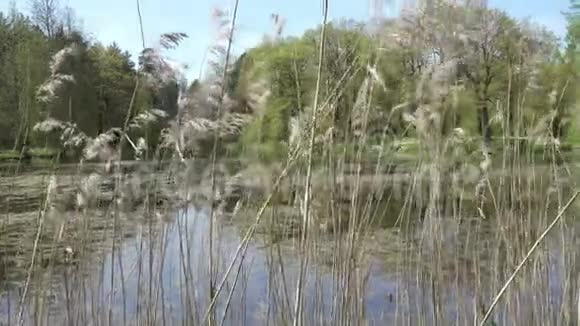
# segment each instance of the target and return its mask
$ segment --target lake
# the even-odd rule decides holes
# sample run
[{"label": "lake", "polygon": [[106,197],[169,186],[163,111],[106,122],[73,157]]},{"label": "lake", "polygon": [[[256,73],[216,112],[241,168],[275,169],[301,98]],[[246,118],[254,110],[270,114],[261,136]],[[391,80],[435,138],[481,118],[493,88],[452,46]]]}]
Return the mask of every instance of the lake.
[{"label": "lake", "polygon": [[[106,174],[101,165],[24,168],[4,167],[0,187],[0,325],[198,325],[204,322],[222,325],[285,325],[294,322],[297,287],[300,291],[299,320],[305,325],[467,325],[482,317],[497,292],[537,238],[570,197],[579,175],[576,167],[570,164],[567,169],[547,165],[519,166],[495,171],[489,178],[484,197],[473,195],[477,178],[464,171],[460,176],[446,171],[436,186],[428,170],[414,166],[377,174],[366,171],[360,176],[350,172],[332,179],[325,169],[314,175],[311,223],[306,234],[301,227],[302,178],[299,173],[283,184],[255,227],[256,214],[271,188],[279,167],[244,167],[237,164],[220,164],[216,179],[219,202],[211,202],[211,180],[206,164],[189,164],[179,167],[127,162],[117,174]],[[575,201],[510,287],[495,310],[490,325],[569,325],[577,321],[578,272],[576,261],[578,242],[576,217],[580,204]],[[212,294],[218,293],[214,309],[210,309]]]}]

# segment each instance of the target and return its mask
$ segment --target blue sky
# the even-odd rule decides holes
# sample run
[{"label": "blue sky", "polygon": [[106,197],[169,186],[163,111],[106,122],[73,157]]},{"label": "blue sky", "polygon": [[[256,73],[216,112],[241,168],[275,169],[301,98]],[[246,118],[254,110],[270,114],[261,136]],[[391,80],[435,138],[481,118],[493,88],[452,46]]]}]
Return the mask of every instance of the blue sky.
[{"label": "blue sky", "polygon": [[[203,61],[205,50],[212,42],[214,29],[210,19],[210,14],[215,7],[232,8],[234,0],[141,0],[141,5],[147,46],[152,45],[160,34],[170,32],[186,32],[190,38],[171,54],[172,59],[190,66],[189,77],[196,76]],[[321,5],[319,0],[240,0],[239,17],[234,50],[239,53],[245,49],[256,44],[262,39],[263,35],[271,31],[270,15],[275,12],[286,18],[285,34],[297,35],[321,22]],[[140,53],[141,43],[135,0],[60,0],[61,4],[71,6],[80,20],[83,30],[96,40],[106,43],[116,42],[123,48],[134,54]],[[490,6],[502,9],[517,18],[529,17],[533,20],[546,26],[560,36],[564,36],[566,23],[561,13],[566,10],[569,0],[488,0]],[[364,20],[369,17],[369,6],[367,0],[330,0],[330,15],[332,19],[349,18]],[[0,0],[0,10],[5,11],[13,1],[19,10],[27,12],[30,0]],[[386,15],[392,15],[396,10],[396,4],[390,7],[385,5]]]}]

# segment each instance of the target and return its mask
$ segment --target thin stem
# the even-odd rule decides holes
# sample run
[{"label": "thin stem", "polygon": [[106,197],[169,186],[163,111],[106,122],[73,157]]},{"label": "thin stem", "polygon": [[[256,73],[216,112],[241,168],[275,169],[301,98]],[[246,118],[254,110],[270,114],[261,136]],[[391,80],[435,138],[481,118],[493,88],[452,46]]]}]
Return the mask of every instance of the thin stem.
[{"label": "thin stem", "polygon": [[28,270],[27,277],[20,303],[18,314],[18,325],[23,325],[23,317],[24,305],[29,288],[34,267],[38,250],[40,239],[44,224],[44,215],[48,209],[49,199],[54,185],[50,181],[49,184],[45,200],[44,207],[39,210],[38,217],[38,221],[39,221],[36,235],[33,247],[31,262]]},{"label": "thin stem", "polygon": [[544,232],[543,232],[530,249],[526,255],[503,286],[494,299],[492,303],[483,318],[479,324],[480,326],[484,326],[487,321],[490,317],[494,309],[503,295],[507,289],[511,284],[524,265],[530,258],[534,252],[547,235],[560,220],[564,214],[571,205],[575,200],[580,193],[580,191],[576,191],[572,197]]},{"label": "thin stem", "polygon": [[[216,172],[217,150],[220,131],[221,131],[219,127],[215,129],[211,161],[212,172],[211,175],[212,182],[211,191],[211,196],[212,198],[209,230],[209,296],[211,301],[214,301],[216,294],[215,295],[214,266],[213,244],[214,230],[215,211],[213,202],[214,200],[216,188]],[[237,14],[239,5],[239,0],[236,0],[235,3],[228,38],[227,48],[225,58],[224,69],[221,82],[220,94],[218,99],[217,114],[217,120],[221,119],[222,113],[223,101],[226,94],[226,89],[228,74],[228,69],[231,53],[234,29],[236,25]],[[215,324],[215,317],[213,312],[213,308],[210,304],[210,311],[211,317],[209,320],[209,325]]]},{"label": "thin stem", "polygon": [[[317,125],[317,113],[319,102],[320,91],[322,76],[322,71],[325,49],[326,33],[326,29],[328,17],[328,10],[329,0],[323,0],[323,19],[319,52],[317,78],[313,108],[311,120],[309,146],[308,151],[308,160],[304,198],[303,219],[302,231],[301,248],[305,250],[306,246],[308,227],[310,221],[311,181],[312,177],[313,153],[315,137],[315,133]],[[296,326],[300,324],[301,317],[300,317],[302,302],[302,291],[305,271],[307,263],[306,257],[301,259],[300,266],[300,273],[297,281],[294,314],[294,320],[293,325]]]}]

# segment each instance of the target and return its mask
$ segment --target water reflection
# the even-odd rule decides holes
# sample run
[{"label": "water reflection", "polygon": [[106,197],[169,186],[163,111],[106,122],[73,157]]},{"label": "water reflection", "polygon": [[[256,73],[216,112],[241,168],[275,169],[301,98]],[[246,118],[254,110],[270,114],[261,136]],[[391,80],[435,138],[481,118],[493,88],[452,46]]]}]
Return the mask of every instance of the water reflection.
[{"label": "water reflection", "polygon": [[[177,212],[172,223],[165,224],[157,235],[151,238],[146,233],[146,226],[140,226],[137,237],[124,242],[121,249],[115,254],[108,254],[102,263],[87,264],[88,270],[82,270],[77,266],[68,266],[61,271],[61,275],[54,277],[50,293],[50,312],[45,320],[51,324],[72,321],[76,325],[96,319],[106,323],[111,305],[114,324],[128,323],[179,324],[185,319],[200,320],[208,307],[209,275],[207,259],[208,254],[209,226],[208,210],[192,207]],[[258,242],[250,243],[225,320],[227,324],[237,325],[242,321],[247,325],[264,324],[268,319],[273,322],[292,311],[293,291],[298,271],[298,259],[291,251],[291,243],[280,243],[281,256],[273,257],[271,250]],[[369,319],[386,320],[393,317],[395,310],[396,283],[387,279],[378,262],[370,268],[365,302]],[[336,295],[336,286],[331,273],[315,266],[309,270],[307,292],[308,307],[316,307],[320,311],[308,311],[306,315],[323,320],[329,320]],[[219,269],[217,280],[221,279],[241,240],[238,230],[234,224],[220,223],[217,227],[216,243]],[[9,294],[5,294],[1,303],[3,320],[7,320],[9,301],[13,313],[18,300],[18,293],[13,289]],[[225,290],[217,305],[217,316],[223,316],[229,292],[234,282],[233,275],[225,286]],[[29,323],[35,312],[35,306],[31,301],[26,308]],[[317,325],[319,320],[311,319]]]},{"label": "water reflection", "polygon": [[[497,199],[509,198],[503,205],[514,208],[512,214],[499,223],[490,217],[497,211],[497,203],[487,202],[482,211],[485,217],[463,214],[476,211],[471,200],[465,199],[459,203],[462,219],[442,218],[437,222],[445,235],[442,246],[425,249],[422,245],[426,222],[418,222],[419,232],[392,227],[402,211],[408,210],[408,216],[420,215],[424,207],[406,208],[405,198],[387,200],[381,204],[377,226],[366,235],[360,255],[352,265],[338,247],[349,235],[321,235],[310,253],[305,291],[306,325],[362,324],[389,325],[409,325],[472,324],[476,313],[480,314],[534,239],[537,232],[558,211],[558,199],[548,200],[546,195],[554,187],[552,178],[539,175],[530,180],[518,179],[529,191],[501,197],[501,183],[494,183]],[[202,204],[173,210],[162,218],[143,210],[123,213],[115,231],[123,235],[113,244],[114,219],[103,212],[86,212],[80,217],[69,211],[66,219],[91,219],[89,249],[80,259],[69,262],[61,258],[58,263],[45,265],[34,273],[23,315],[25,324],[64,325],[199,325],[209,307],[210,273],[208,264],[210,211],[208,206]],[[282,237],[272,241],[267,232],[257,235],[250,243],[242,265],[235,265],[216,304],[216,320],[227,325],[279,325],[293,319],[295,289],[301,256],[295,237]],[[551,237],[531,268],[521,279],[530,281],[515,285],[505,298],[506,304],[498,307],[494,319],[498,325],[508,325],[525,320],[528,324],[554,324],[572,317],[562,317],[574,303],[576,283],[575,253],[578,243],[574,223],[568,222]],[[37,215],[29,209],[21,209],[10,218],[26,222],[5,224],[30,229],[31,236],[1,228],[0,279],[4,278],[0,300],[0,324],[14,325],[16,321],[30,257],[21,253],[30,251]],[[217,285],[221,281],[248,227],[247,222],[237,215],[215,219],[214,256],[216,260],[213,280]],[[62,242],[79,251],[74,239]],[[57,229],[47,225],[48,241]],[[6,241],[7,237],[29,239],[18,241]],[[565,196],[564,187],[558,186],[559,196]],[[543,306],[541,318],[533,316]],[[503,179],[504,184],[514,184],[510,179]],[[539,226],[522,227],[523,222]],[[20,254],[25,259],[12,259]],[[48,251],[41,257],[51,257]],[[16,276],[9,271],[20,271]]]}]

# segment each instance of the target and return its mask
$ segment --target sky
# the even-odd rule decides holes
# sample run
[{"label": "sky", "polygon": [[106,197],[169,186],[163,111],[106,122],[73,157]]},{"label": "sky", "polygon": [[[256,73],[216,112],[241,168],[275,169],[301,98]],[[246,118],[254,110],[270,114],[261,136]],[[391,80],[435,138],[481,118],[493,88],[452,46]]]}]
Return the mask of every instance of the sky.
[{"label": "sky", "polygon": [[[204,64],[206,49],[213,43],[215,28],[211,20],[211,14],[214,8],[232,9],[234,0],[140,0],[146,46],[154,46],[160,34],[172,32],[185,32],[189,37],[178,49],[169,54],[173,60],[189,67],[186,74],[190,78],[196,78]],[[282,16],[286,21],[284,35],[299,35],[305,30],[320,24],[322,15],[321,0],[240,0],[239,4],[237,28],[234,39],[234,52],[239,53],[259,43],[265,35],[272,31],[271,14],[276,13]],[[141,51],[142,44],[136,5],[136,0],[59,0],[61,4],[73,8],[80,23],[82,30],[94,40],[107,44],[115,42],[135,56]],[[528,18],[547,27],[561,37],[565,35],[566,23],[562,13],[568,8],[569,0],[488,0],[489,6],[501,9],[518,19]],[[370,13],[368,0],[330,0],[329,9],[330,19],[351,18],[357,20],[367,20]],[[13,2],[20,11],[25,12],[29,10],[30,0],[0,0],[0,11],[7,11]],[[385,15],[391,16],[397,13],[400,0],[390,0],[391,5],[385,5]]]}]

